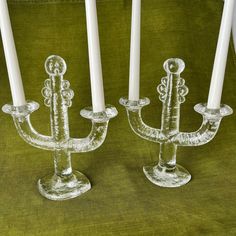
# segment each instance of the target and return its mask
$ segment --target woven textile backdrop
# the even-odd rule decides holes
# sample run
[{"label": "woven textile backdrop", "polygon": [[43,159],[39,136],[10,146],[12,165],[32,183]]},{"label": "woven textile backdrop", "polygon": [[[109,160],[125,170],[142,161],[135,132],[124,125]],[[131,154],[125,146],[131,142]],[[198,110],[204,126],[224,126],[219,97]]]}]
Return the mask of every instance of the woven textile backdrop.
[{"label": "woven textile backdrop", "polygon": [[[97,0],[98,15],[106,102],[115,105],[119,111],[119,116],[111,121],[106,142],[95,152],[72,155],[73,167],[85,173],[92,182],[92,190],[78,198],[62,202],[54,202],[44,199],[38,192],[36,185],[38,179],[53,170],[53,161],[51,153],[31,147],[18,136],[11,118],[0,112],[0,166],[1,170],[0,187],[0,236],[40,235],[82,235],[217,235],[236,235],[236,115],[225,118],[215,139],[209,144],[199,147],[179,148],[177,162],[189,170],[193,177],[192,181],[186,186],[175,189],[159,188],[148,181],[142,172],[143,165],[158,161],[159,146],[141,139],[132,132],[129,126],[124,108],[118,104],[119,98],[128,94],[129,52],[131,9],[131,0]],[[181,109],[181,131],[192,131],[198,129],[202,121],[201,116],[193,111],[193,106],[200,102],[206,102],[208,93],[223,4],[222,0],[144,0],[142,4],[141,86],[141,95],[151,98],[151,104],[142,111],[146,123],[156,127],[160,127],[161,104],[158,100],[156,88],[165,73],[161,65],[168,57],[180,57],[186,62],[186,69],[183,74],[190,91]],[[43,105],[41,89],[47,76],[44,70],[44,61],[50,54],[58,54],[66,60],[68,68],[65,78],[71,82],[71,87],[75,92],[72,106],[69,111],[71,137],[85,137],[90,130],[91,123],[79,116],[80,109],[91,104],[86,27],[85,7],[83,0],[9,0],[9,7],[19,60],[27,99],[38,101],[42,107],[32,115],[32,123],[40,133],[50,134],[49,119],[49,109]],[[236,110],[236,60],[232,42],[230,47],[222,101]],[[0,46],[0,100],[1,106],[11,101],[7,72],[2,46]]]}]

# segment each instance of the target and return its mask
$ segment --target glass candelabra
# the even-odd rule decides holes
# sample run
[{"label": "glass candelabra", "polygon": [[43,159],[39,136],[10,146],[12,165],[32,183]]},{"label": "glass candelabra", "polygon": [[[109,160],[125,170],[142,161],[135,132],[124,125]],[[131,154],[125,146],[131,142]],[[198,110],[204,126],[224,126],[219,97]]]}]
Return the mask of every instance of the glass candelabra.
[{"label": "glass candelabra", "polygon": [[52,55],[45,61],[45,69],[50,78],[45,81],[42,91],[45,105],[50,108],[51,136],[40,135],[33,127],[30,121],[30,115],[39,108],[39,104],[32,101],[27,102],[25,106],[3,105],[3,111],[11,115],[15,124],[17,130],[20,136],[28,143],[33,146],[41,149],[53,151],[54,155],[54,165],[55,169],[54,173],[39,179],[38,184],[39,192],[45,197],[52,200],[64,200],[76,197],[84,193],[90,189],[91,185],[87,177],[78,171],[72,170],[71,161],[71,154],[93,151],[102,145],[106,137],[109,120],[117,115],[117,109],[109,104],[103,112],[94,113],[90,107],[86,108],[81,111],[81,115],[85,118],[91,120],[92,124],[92,128],[90,134],[84,138],[71,138],[69,133],[68,108],[72,105],[71,101],[74,95],[73,91],[70,88],[70,83],[62,77],[66,71],[66,63],[61,57]]},{"label": "glass candelabra", "polygon": [[144,123],[142,119],[141,112],[142,108],[150,103],[149,98],[142,98],[137,101],[132,101],[121,97],[120,102],[126,109],[130,126],[135,133],[142,138],[160,144],[159,163],[153,166],[145,166],[143,169],[145,176],[153,183],[162,187],[179,187],[189,182],[191,178],[190,173],[184,168],[176,163],[176,154],[178,146],[199,146],[207,143],[214,138],[218,130],[223,117],[232,114],[232,109],[226,105],[221,105],[220,109],[208,109],[206,104],[197,104],[194,108],[196,112],[200,113],[203,117],[203,121],[201,127],[195,132],[179,132],[180,110],[180,105],[185,101],[185,97],[188,93],[188,89],[185,84],[185,80],[179,76],[186,66],[181,59],[175,58],[170,58],[164,64],[164,68],[167,73],[166,77],[162,78],[161,83],[157,88],[159,94],[159,98],[163,105],[162,108],[162,118],[161,129],[152,128]]}]

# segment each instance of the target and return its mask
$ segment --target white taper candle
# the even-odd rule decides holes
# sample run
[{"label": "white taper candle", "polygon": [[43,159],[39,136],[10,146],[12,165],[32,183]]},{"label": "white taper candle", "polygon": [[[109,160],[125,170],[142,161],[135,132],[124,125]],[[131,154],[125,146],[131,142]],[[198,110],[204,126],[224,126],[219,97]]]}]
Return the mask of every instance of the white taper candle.
[{"label": "white taper candle", "polygon": [[141,0],[133,0],[132,3],[132,16],[131,33],[130,54],[130,62],[129,83],[129,100],[135,101],[139,100],[140,82],[140,44],[141,34],[140,36],[141,30]]},{"label": "white taper candle", "polygon": [[14,106],[21,106],[26,104],[24,91],[22,81],[21,74],[18,61],[14,40],[9,14],[8,8],[6,0],[0,0],[0,25],[2,40],[3,44],[7,67],[10,84],[11,92]]},{"label": "white taper candle", "polygon": [[105,110],[105,102],[104,95],[103,82],[102,67],[101,63],[100,46],[99,38],[98,23],[97,17],[96,0],[85,0],[86,12],[87,29],[88,43],[89,56],[90,72],[91,87],[92,97],[93,112],[101,112]]},{"label": "white taper candle", "polygon": [[232,28],[233,38],[234,44],[235,54],[236,52],[236,2],[234,5],[234,10],[233,23]]},{"label": "white taper candle", "polygon": [[223,12],[220,29],[217,47],[215,57],[212,75],[210,88],[207,107],[210,109],[219,109],[220,107],[222,93],[224,78],[228,52],[231,33],[234,8],[234,6],[235,0],[225,0]]}]

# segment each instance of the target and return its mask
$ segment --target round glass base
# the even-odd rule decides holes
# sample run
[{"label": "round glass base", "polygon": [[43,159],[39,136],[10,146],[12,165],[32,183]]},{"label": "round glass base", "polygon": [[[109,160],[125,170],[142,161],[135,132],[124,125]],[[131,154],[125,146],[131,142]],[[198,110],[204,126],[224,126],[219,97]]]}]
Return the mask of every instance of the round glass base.
[{"label": "round glass base", "polygon": [[178,165],[173,169],[168,169],[158,165],[156,166],[147,166],[143,167],[143,171],[146,176],[152,183],[161,187],[168,187],[172,188],[175,187],[179,187],[186,184],[190,181],[191,177],[190,173],[184,168],[182,166]]},{"label": "round glass base", "polygon": [[74,198],[86,192],[91,189],[91,185],[87,177],[81,173],[77,171],[73,171],[73,174],[66,176],[62,177],[55,174],[52,176],[53,175],[48,175],[38,180],[38,187],[39,191],[42,195],[48,199],[58,201],[70,199]]}]

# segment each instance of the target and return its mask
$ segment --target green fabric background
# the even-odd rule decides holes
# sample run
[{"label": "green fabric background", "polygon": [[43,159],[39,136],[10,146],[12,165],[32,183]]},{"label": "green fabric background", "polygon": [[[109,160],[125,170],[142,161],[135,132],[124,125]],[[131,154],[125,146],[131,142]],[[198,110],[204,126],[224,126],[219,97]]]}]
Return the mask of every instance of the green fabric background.
[{"label": "green fabric background", "polygon": [[[73,167],[86,174],[92,182],[92,190],[77,199],[61,202],[55,202],[44,199],[38,192],[36,185],[38,178],[53,171],[53,161],[51,153],[31,147],[18,136],[11,118],[0,112],[0,166],[1,170],[0,185],[0,236],[40,235],[73,235],[192,235],[236,235],[236,119],[235,115],[225,118],[215,139],[209,144],[199,147],[180,147],[178,151],[177,162],[189,170],[193,178],[188,185],[175,189],[159,188],[148,181],[142,172],[143,165],[158,161],[159,146],[141,139],[132,132],[129,126],[124,108],[118,104],[119,97],[128,95],[128,86],[131,0],[97,0],[106,102],[115,105],[119,111],[119,116],[111,121],[106,141],[103,146],[94,152],[73,155]],[[193,106],[197,103],[207,101],[208,92],[223,3],[222,0],[144,0],[142,4],[141,90],[141,95],[151,98],[151,104],[143,110],[143,117],[146,123],[156,127],[160,127],[161,104],[158,100],[156,88],[165,73],[162,67],[163,62],[170,57],[181,57],[186,63],[186,69],[183,74],[190,92],[181,110],[181,131],[196,131],[202,122],[201,116],[193,111]],[[27,99],[34,100],[40,103],[40,110],[32,114],[32,122],[37,130],[45,135],[50,133],[48,108],[43,105],[43,99],[40,91],[47,76],[44,70],[44,61],[50,54],[58,54],[66,60],[68,69],[65,79],[69,80],[75,93],[72,107],[69,111],[71,136],[82,137],[89,133],[91,124],[79,115],[80,109],[91,104],[84,0],[77,0],[47,0],[10,0],[9,6],[22,75]],[[222,101],[236,110],[236,61],[232,42],[231,42]],[[0,100],[1,106],[11,101],[8,79],[2,46],[0,46]]]}]

